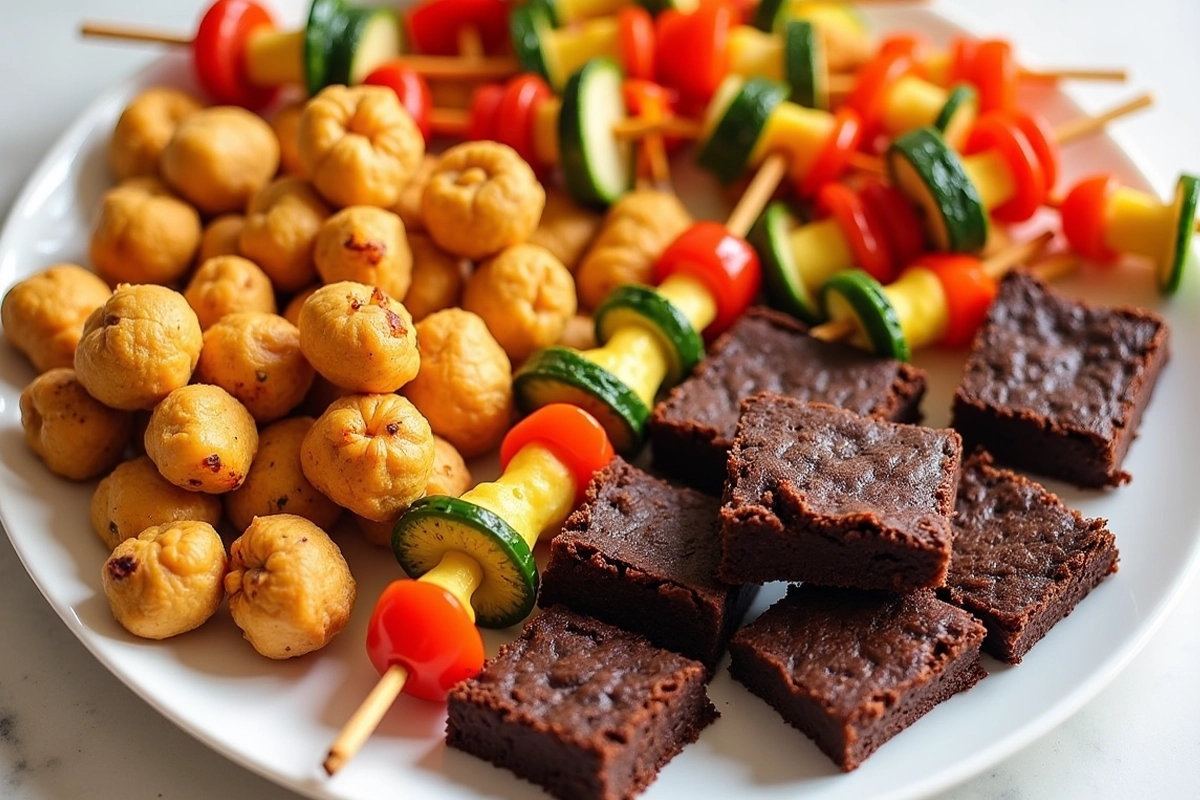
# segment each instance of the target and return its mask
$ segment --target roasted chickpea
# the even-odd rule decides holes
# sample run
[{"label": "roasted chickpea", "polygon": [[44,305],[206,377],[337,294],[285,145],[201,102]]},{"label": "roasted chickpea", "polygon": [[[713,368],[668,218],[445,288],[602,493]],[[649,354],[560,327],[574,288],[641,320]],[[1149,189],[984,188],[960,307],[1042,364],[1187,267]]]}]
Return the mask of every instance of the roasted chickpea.
[{"label": "roasted chickpea", "polygon": [[19,400],[21,419],[27,444],[55,474],[74,480],[85,480],[106,472],[121,460],[122,454],[132,435],[133,420],[131,412],[109,408],[91,396],[78,381],[74,369],[57,368],[41,374],[23,390]]},{"label": "roasted chickpea", "polygon": [[[456,497],[467,491],[472,484],[471,474],[461,455],[450,443],[440,437],[434,436],[434,463],[431,475],[425,491],[425,495],[443,495]],[[366,540],[373,545],[386,548],[391,546],[392,532],[395,524],[401,515],[382,521],[370,520],[360,516],[355,516],[355,522]]]},{"label": "roasted chickpea", "polygon": [[303,353],[317,372],[339,386],[358,392],[393,392],[416,376],[420,361],[414,325],[405,307],[376,288],[348,280],[320,287],[302,306],[299,319],[300,342]]},{"label": "roasted chickpea", "polygon": [[356,583],[339,548],[322,529],[303,517],[288,514],[257,517],[231,546],[230,566],[225,582],[231,616],[255,650],[268,658],[282,659],[300,656],[323,647],[345,627],[356,599]]},{"label": "roasted chickpea", "polygon": [[418,168],[402,190],[397,201],[391,208],[393,212],[400,216],[408,232],[421,231],[425,228],[421,213],[422,195],[430,177],[438,161],[438,157],[427,152]]},{"label": "roasted chickpea", "polygon": [[227,255],[215,257],[203,262],[192,276],[184,292],[184,297],[195,312],[202,329],[206,330],[229,314],[244,312],[274,313],[276,309],[275,296],[270,278],[253,262],[240,256]]},{"label": "roasted chickpea", "polygon": [[245,109],[229,106],[205,108],[188,116],[180,123],[161,154],[160,172],[173,189],[207,215],[244,210],[249,199],[274,177],[279,164],[279,144],[270,126],[261,118]]},{"label": "roasted chickpea", "polygon": [[508,429],[513,410],[511,362],[479,316],[461,309],[448,309],[432,314],[416,325],[422,351],[421,369],[416,378],[404,387],[403,392],[426,417],[432,430],[450,442],[468,459],[488,452],[496,447]]},{"label": "roasted chickpea", "polygon": [[202,349],[195,373],[195,381],[220,386],[240,402],[260,425],[283,417],[302,402],[313,382],[314,371],[300,349],[299,329],[281,316],[269,313],[237,313],[228,315],[205,332]]},{"label": "roasted chickpea", "polygon": [[336,85],[325,88],[305,105],[300,121],[299,154],[307,175],[324,199],[336,206],[370,205],[388,208],[396,203],[404,186],[412,179],[424,155],[424,140],[411,116],[401,105],[395,92],[385,87],[365,85],[350,87]]},{"label": "roasted chickpea", "polygon": [[278,140],[280,148],[280,168],[283,174],[301,176],[305,175],[303,164],[299,154],[299,135],[300,119],[304,106],[304,100],[295,100],[284,105],[275,113],[270,122]]},{"label": "roasted chickpea", "polygon": [[196,257],[196,263],[201,264],[213,257],[224,255],[241,255],[238,242],[245,223],[244,215],[231,213],[221,215],[214,218],[204,227]]},{"label": "roasted chickpea", "polygon": [[529,243],[544,247],[573,272],[600,228],[604,216],[595,211],[575,204],[564,191],[556,189],[547,189],[545,207],[538,227],[530,236]]},{"label": "roasted chickpea", "polygon": [[654,190],[636,190],[624,196],[609,209],[600,232],[575,273],[579,304],[593,310],[618,286],[631,283],[651,284],[653,265],[663,250],[691,224],[690,216],[677,197],[671,193]]},{"label": "roasted chickpea", "polygon": [[298,410],[298,412],[318,417],[326,411],[331,403],[338,399],[356,393],[336,385],[318,373],[314,378],[313,384]]},{"label": "roasted chickpea", "polygon": [[239,251],[258,264],[279,290],[287,292],[297,291],[317,279],[313,259],[313,249],[320,229],[330,210],[308,183],[300,177],[284,177],[275,180],[251,198],[247,210],[246,221],[239,238]]},{"label": "roasted chickpea", "polygon": [[378,521],[393,519],[424,493],[432,472],[434,457],[433,437],[428,422],[409,401],[395,394],[354,394],[333,401],[308,432],[302,446],[301,458],[304,474],[313,485],[339,505],[361,516]]},{"label": "roasted chickpea", "polygon": [[111,285],[119,283],[154,283],[168,285],[180,280],[190,267],[200,242],[202,229],[199,215],[193,207],[171,194],[157,178],[144,177],[131,180],[106,192],[101,198],[99,214],[90,240],[89,255],[98,275]]},{"label": "roasted chickpea", "polygon": [[562,263],[548,251],[536,245],[520,244],[506,249],[480,265],[467,281],[462,301],[462,308],[480,316],[513,362],[521,362],[533,352],[556,342],[567,322],[576,312],[575,288],[572,276]]},{"label": "roasted chickpea", "polygon": [[302,516],[324,530],[332,529],[342,513],[342,508],[316,489],[304,476],[301,461],[302,442],[315,420],[310,416],[287,418],[269,425],[260,432],[259,447],[246,479],[241,487],[224,495],[226,513],[232,525],[240,532],[245,530],[255,517],[286,513]]},{"label": "roasted chickpea", "polygon": [[472,259],[486,258],[505,248],[526,241],[537,227],[545,202],[545,193],[529,165],[511,148],[495,142],[464,142],[447,150],[439,160],[422,195],[422,217],[427,231],[437,244],[450,253]]},{"label": "roasted chickpea", "polygon": [[107,405],[125,410],[149,409],[175,389],[187,384],[196,365],[202,345],[202,332],[195,313],[181,294],[165,287],[154,285],[122,285],[86,319],[82,337],[77,348],[74,365],[79,379],[89,393]]},{"label": "roasted chickpea", "polygon": [[413,259],[412,282],[403,302],[416,322],[434,312],[458,305],[465,281],[463,260],[444,252],[424,233],[409,233],[408,240]]},{"label": "roasted chickpea", "polygon": [[321,281],[328,284],[343,281],[352,281],[380,288],[388,296],[398,301],[403,301],[411,283],[413,263],[404,225],[399,216],[384,209],[368,206],[350,206],[329,217],[320,228],[316,240],[314,259]]},{"label": "roasted chickpea", "polygon": [[218,494],[233,490],[243,483],[258,447],[258,432],[253,418],[241,403],[220,387],[207,384],[192,384],[175,390],[156,406],[151,415],[144,438],[146,452],[165,478],[181,488]]},{"label": "roasted chickpea", "polygon": [[300,311],[307,299],[320,288],[321,284],[317,283],[307,287],[296,294],[290,299],[283,312],[283,317],[293,324],[298,326]]},{"label": "roasted chickpea", "polygon": [[593,318],[585,314],[576,314],[566,324],[556,344],[581,351],[595,348],[597,344],[595,337],[595,327]]},{"label": "roasted chickpea", "polygon": [[156,87],[141,92],[128,104],[119,117],[107,151],[109,167],[118,181],[137,176],[157,174],[161,153],[181,120],[203,107],[199,100],[187,93],[174,88]]},{"label": "roasted chickpea", "polygon": [[148,457],[144,455],[120,464],[98,484],[90,502],[90,518],[94,531],[110,551],[122,541],[135,536],[147,528],[179,520],[198,520],[217,526],[221,516],[221,501],[217,496],[185,490],[167,481]]},{"label": "roasted chickpea", "polygon": [[0,325],[8,342],[27,357],[40,373],[56,367],[73,367],[76,349],[83,332],[84,322],[94,310],[104,304],[112,292],[107,284],[93,273],[75,264],[56,264],[13,285],[5,295],[0,308]]},{"label": "roasted chickpea", "polygon": [[206,522],[186,520],[151,527],[118,544],[105,563],[101,575],[103,588],[115,619],[131,633],[142,638],[163,639],[198,628],[215,613],[225,595],[224,583],[228,562],[223,542],[213,526]]}]

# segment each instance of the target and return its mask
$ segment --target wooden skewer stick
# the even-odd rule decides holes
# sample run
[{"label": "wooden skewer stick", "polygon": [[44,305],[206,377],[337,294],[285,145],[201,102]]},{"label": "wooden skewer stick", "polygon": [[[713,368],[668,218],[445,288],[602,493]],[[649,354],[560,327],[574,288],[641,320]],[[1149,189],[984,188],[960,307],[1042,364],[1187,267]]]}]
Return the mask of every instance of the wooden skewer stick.
[{"label": "wooden skewer stick", "polygon": [[107,38],[128,41],[137,41],[175,46],[189,46],[194,42],[192,37],[161,30],[98,22],[85,22],[81,26],[80,32],[82,36],[87,37]]},{"label": "wooden skewer stick", "polygon": [[322,767],[331,777],[350,761],[378,726],[384,716],[401,692],[408,677],[407,669],[395,663],[385,671],[368,696],[345,724],[331,746]]},{"label": "wooden skewer stick", "polygon": [[751,228],[787,173],[789,160],[781,153],[772,153],[763,162],[731,213],[726,223],[726,227],[734,236],[745,238]]},{"label": "wooden skewer stick", "polygon": [[1059,125],[1055,130],[1055,136],[1058,144],[1065,144],[1086,136],[1100,131],[1110,122],[1153,104],[1153,94],[1145,93],[1127,102],[1094,116],[1084,116]]},{"label": "wooden skewer stick", "polygon": [[1128,78],[1127,70],[1120,68],[1071,68],[1037,69],[1020,68],[1018,72],[1019,78],[1023,80],[1043,82],[1054,82],[1064,80],[1077,80],[1119,82],[1126,82]]}]

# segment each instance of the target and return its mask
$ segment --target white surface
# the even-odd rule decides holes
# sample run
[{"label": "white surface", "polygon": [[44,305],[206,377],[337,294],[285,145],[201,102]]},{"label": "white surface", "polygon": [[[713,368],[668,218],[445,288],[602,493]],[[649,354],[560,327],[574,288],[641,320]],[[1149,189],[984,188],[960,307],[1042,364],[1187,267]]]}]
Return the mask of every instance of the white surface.
[{"label": "white surface", "polygon": [[[8,646],[0,650],[0,796],[38,799],[67,797],[286,798],[295,796],[241,769],[178,730],[121,685],[77,643],[29,581],[6,541],[0,542],[0,630]],[[1190,683],[1200,644],[1193,622],[1200,611],[1200,590],[1193,588],[1160,632],[1120,678],[1078,714],[1013,757],[952,793],[953,797],[1193,796],[1200,772],[1193,755],[1200,733],[1200,702]],[[1154,88],[1161,107],[1121,129],[1154,159],[1156,188],[1164,192],[1177,169],[1200,170],[1193,135],[1200,123],[1188,86],[1200,63],[1188,35],[1200,29],[1200,9],[1162,0],[1139,3],[1135,21],[1127,4],[1008,2],[1003,9],[965,0],[943,5],[975,14],[983,30],[1014,34],[1026,49],[1068,64],[1121,64],[1133,68],[1133,86]],[[108,0],[90,3],[61,1],[4,6],[0,66],[10,78],[1,90],[5,122],[0,128],[0,209],[7,209],[17,189],[54,138],[103,89],[149,59],[148,55],[75,40],[75,23],[85,15],[156,22],[188,29],[195,13],[194,5]],[[1128,562],[1137,538],[1152,536],[1163,515],[1148,506],[1144,515],[1124,516],[1117,533]],[[471,785],[483,794],[518,795],[520,786],[505,776],[489,784],[489,772],[473,769]],[[762,746],[772,748],[794,733],[763,715]],[[25,460],[20,441],[8,434],[0,459],[8,465]],[[1180,478],[1150,469],[1118,497],[1160,479],[1169,483]],[[1097,107],[1133,91],[1106,88],[1088,92]],[[1195,361],[1188,338],[1176,337],[1179,360]],[[339,643],[342,652],[354,652],[360,644],[347,638]],[[63,513],[86,517],[85,507],[63,508]],[[902,743],[898,739],[873,758],[879,760]],[[252,698],[256,679],[246,679],[244,692]],[[1036,648],[1020,671],[1035,667]],[[1098,596],[1090,599],[1071,620],[1081,617]],[[1103,589],[1111,597],[1120,575]],[[429,758],[435,765],[441,754],[430,747]],[[1142,33],[1139,41],[1126,32],[1135,28]],[[1163,411],[1159,397],[1150,414]],[[99,626],[101,615],[84,619]],[[1051,670],[1046,681],[1060,680]]]}]

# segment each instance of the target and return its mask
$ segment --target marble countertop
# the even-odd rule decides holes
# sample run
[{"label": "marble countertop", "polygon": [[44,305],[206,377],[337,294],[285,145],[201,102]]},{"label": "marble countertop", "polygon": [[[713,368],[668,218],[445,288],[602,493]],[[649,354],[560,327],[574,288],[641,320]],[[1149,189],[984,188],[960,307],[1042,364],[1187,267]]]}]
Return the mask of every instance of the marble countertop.
[{"label": "marble countertop", "polygon": [[[109,673],[79,644],[38,592],[5,537],[0,537],[0,795],[13,800],[167,798],[174,800],[294,800],[297,796],[224,759],[160,716]],[[1200,781],[1200,695],[1193,686],[1200,655],[1200,585],[1193,585],[1145,648],[1116,680],[1074,716],[1007,760],[940,797],[946,800],[993,798],[1196,797]],[[1158,103],[1153,112],[1126,123],[1142,150],[1161,155],[1160,164],[1200,173],[1200,110],[1192,84],[1200,75],[1200,52],[1194,37],[1200,30],[1200,3],[1178,0],[942,0],[942,5],[976,16],[981,30],[1017,38],[1028,52],[1053,55],[1055,63],[1128,66],[1134,87],[1154,90]],[[0,19],[0,134],[0,214],[6,213],[22,183],[57,134],[99,92],[153,58],[153,51],[80,42],[75,30],[83,17],[146,21],[166,28],[191,29],[200,0],[6,0]],[[1114,96],[1096,89],[1082,95],[1098,107]]]}]

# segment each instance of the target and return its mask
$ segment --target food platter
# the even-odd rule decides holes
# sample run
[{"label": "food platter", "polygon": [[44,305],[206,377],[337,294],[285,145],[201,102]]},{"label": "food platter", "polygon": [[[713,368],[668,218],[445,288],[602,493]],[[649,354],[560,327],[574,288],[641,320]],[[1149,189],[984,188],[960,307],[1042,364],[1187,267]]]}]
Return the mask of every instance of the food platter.
[{"label": "food platter", "polygon": [[[991,677],[969,693],[944,705],[888,745],[851,776],[838,775],[809,742],[721,673],[711,692],[724,718],[664,771],[645,797],[660,798],[721,792],[739,797],[802,797],[921,796],[976,773],[1049,729],[1098,691],[1142,645],[1196,566],[1200,503],[1188,490],[1198,435],[1185,421],[1200,378],[1200,363],[1182,344],[1197,336],[1198,281],[1191,275],[1173,302],[1161,304],[1145,274],[1133,267],[1113,273],[1085,273],[1062,289],[1105,302],[1129,302],[1162,310],[1172,324],[1175,352],[1127,462],[1135,482],[1107,495],[1054,487],[1087,514],[1108,517],[1122,551],[1121,571],[1096,591],[1015,669],[987,662]],[[366,616],[379,588],[397,572],[389,554],[370,549],[349,532],[340,538],[361,585],[361,601],[349,628],[320,654],[291,663],[268,663],[243,643],[225,612],[199,631],[163,645],[136,641],[111,621],[97,575],[104,553],[86,523],[91,488],[53,480],[22,445],[16,397],[32,372],[6,347],[0,353],[0,434],[6,440],[0,465],[0,516],[29,573],[71,630],[110,670],[170,719],[220,752],[283,785],[314,797],[362,798],[400,791],[413,798],[540,797],[540,791],[480,762],[441,747],[442,709],[403,697],[359,759],[334,781],[321,778],[318,764],[333,735],[375,678],[361,648]],[[118,111],[138,87],[186,79],[186,60],[172,57],[118,86],[85,111],[39,167],[15,205],[0,244],[0,289],[55,260],[82,260],[95,199],[107,184],[101,149]],[[1100,163],[1143,187],[1147,179],[1108,139],[1099,138],[1067,150],[1065,184]],[[934,380],[925,407],[929,423],[941,425],[962,354],[919,354]],[[904,11],[904,22],[939,39],[953,32],[951,24],[927,11]],[[1071,117],[1075,109],[1062,97],[1041,92],[1042,109],[1055,120]],[[778,595],[778,587],[769,587],[756,610]],[[681,174],[692,185],[705,179]],[[1152,509],[1154,525],[1143,522]],[[504,636],[489,637],[493,648]]]}]

